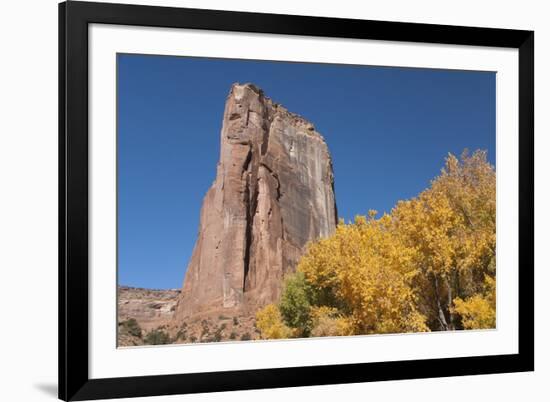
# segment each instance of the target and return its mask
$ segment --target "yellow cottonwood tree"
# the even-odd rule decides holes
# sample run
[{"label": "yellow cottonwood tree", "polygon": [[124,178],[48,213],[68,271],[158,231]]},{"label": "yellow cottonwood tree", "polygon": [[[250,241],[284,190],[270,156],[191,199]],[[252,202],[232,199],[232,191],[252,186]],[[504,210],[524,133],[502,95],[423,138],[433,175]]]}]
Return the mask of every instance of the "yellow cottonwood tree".
[{"label": "yellow cottonwood tree", "polygon": [[426,331],[425,319],[416,308],[416,296],[410,285],[419,271],[414,263],[415,250],[400,243],[392,231],[392,220],[388,214],[377,220],[372,215],[368,218],[358,216],[353,224],[339,224],[334,235],[311,245],[299,263],[298,271],[303,272],[307,281],[320,292],[333,292],[336,306],[349,321],[352,328],[354,334],[409,332]]},{"label": "yellow cottonwood tree", "polygon": [[454,298],[454,311],[462,317],[462,324],[465,329],[484,329],[495,328],[496,324],[496,291],[495,293],[496,280],[486,275],[485,279],[486,291],[482,294],[476,294],[465,300],[458,298]]},{"label": "yellow cottonwood tree", "polygon": [[496,178],[494,169],[487,161],[485,152],[477,151],[470,156],[465,151],[460,160],[452,155],[448,156],[445,167],[440,176],[433,181],[431,187],[412,200],[399,202],[392,212],[396,232],[404,244],[417,250],[417,266],[421,272],[417,277],[415,285],[421,298],[420,310],[428,317],[428,323],[432,329],[445,330],[463,328],[460,318],[456,316],[452,303],[455,298],[471,297],[484,291],[486,277],[495,278],[496,222]]},{"label": "yellow cottonwood tree", "polygon": [[484,328],[494,328],[496,319],[496,257],[496,171],[487,161],[485,152],[477,151],[470,156],[466,150],[459,159],[449,153],[440,175],[432,181],[431,186],[413,199],[399,202],[391,212],[376,219],[377,211],[369,211],[368,216],[357,216],[355,222],[347,224],[341,221],[332,236],[310,244],[299,263],[296,274],[287,278],[280,304],[268,306],[257,314],[257,325],[265,339],[293,336],[324,336]]},{"label": "yellow cottonwood tree", "polygon": [[262,339],[278,339],[289,338],[293,335],[291,330],[283,321],[278,308],[275,304],[270,304],[265,307],[256,313],[256,325],[260,330]]}]

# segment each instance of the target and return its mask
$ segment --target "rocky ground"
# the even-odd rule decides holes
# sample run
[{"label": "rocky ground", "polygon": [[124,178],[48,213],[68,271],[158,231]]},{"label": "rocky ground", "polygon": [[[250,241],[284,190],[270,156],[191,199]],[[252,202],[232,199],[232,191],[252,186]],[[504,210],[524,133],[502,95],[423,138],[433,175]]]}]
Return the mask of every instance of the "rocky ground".
[{"label": "rocky ground", "polygon": [[159,290],[119,286],[118,291],[118,329],[119,327],[118,342],[119,346],[131,346],[142,345],[147,334],[152,331],[169,324],[172,318],[180,291],[181,290]]},{"label": "rocky ground", "polygon": [[233,314],[226,312],[213,312],[209,314],[203,314],[199,317],[187,319],[180,324],[175,324],[169,329],[173,338],[173,343],[182,343],[240,341],[259,339],[259,331],[256,330],[254,315]]},{"label": "rocky ground", "polygon": [[179,321],[173,320],[175,310],[180,290],[159,290],[118,286],[118,347],[157,344],[237,341],[259,339],[259,334],[255,327],[254,315],[235,311],[216,311],[206,312],[198,316]]}]

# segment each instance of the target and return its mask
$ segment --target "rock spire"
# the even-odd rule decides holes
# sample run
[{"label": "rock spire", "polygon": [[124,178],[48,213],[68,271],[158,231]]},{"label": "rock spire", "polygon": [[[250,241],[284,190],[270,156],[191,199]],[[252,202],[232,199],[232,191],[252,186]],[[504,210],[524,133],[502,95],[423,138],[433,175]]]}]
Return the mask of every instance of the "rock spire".
[{"label": "rock spire", "polygon": [[232,311],[253,313],[258,308],[279,299],[285,274],[293,272],[308,242],[331,235],[334,231],[337,223],[333,172],[330,154],[323,138],[307,120],[290,112],[264,95],[263,91],[252,84],[233,84],[226,102],[221,133],[220,157],[215,180],[204,198],[201,211],[199,233],[187,271],[174,318],[178,321],[205,313]]}]

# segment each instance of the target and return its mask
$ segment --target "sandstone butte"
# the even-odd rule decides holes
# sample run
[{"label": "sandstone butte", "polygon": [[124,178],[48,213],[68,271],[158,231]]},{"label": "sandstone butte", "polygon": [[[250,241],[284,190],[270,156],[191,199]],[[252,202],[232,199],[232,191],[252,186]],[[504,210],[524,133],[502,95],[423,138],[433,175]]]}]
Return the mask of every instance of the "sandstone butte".
[{"label": "sandstone butte", "polygon": [[199,232],[173,318],[175,325],[202,317],[225,313],[252,317],[257,309],[269,303],[277,301],[282,291],[283,279],[287,273],[294,272],[308,242],[331,235],[335,230],[337,219],[332,162],[326,142],[310,122],[286,109],[265,96],[262,90],[252,84],[233,84],[226,101],[221,132],[221,146],[216,178],[204,198],[201,210]]}]

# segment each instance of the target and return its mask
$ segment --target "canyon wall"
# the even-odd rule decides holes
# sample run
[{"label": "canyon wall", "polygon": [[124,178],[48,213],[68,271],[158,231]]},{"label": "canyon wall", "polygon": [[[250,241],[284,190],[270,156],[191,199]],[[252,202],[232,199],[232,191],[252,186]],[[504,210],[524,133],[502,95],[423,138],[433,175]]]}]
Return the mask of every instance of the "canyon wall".
[{"label": "canyon wall", "polygon": [[200,225],[197,239],[176,308],[174,319],[178,322],[204,314],[220,312],[252,313],[266,304],[277,301],[280,295],[285,274],[293,272],[308,242],[331,235],[335,229],[337,221],[332,163],[327,144],[311,123],[287,110],[264,95],[263,91],[251,84],[233,84],[226,102],[221,133],[220,157],[215,180],[205,196],[201,210]]}]

